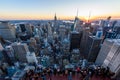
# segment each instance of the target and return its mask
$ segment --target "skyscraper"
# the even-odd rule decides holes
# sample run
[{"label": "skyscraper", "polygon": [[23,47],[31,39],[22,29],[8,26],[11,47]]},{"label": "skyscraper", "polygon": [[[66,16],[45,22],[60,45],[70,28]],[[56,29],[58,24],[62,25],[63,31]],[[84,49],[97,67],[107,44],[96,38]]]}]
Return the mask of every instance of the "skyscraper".
[{"label": "skyscraper", "polygon": [[51,37],[52,35],[52,29],[50,23],[50,21],[47,25],[48,36]]},{"label": "skyscraper", "polygon": [[66,29],[65,25],[60,25],[59,28],[59,35],[61,40],[63,40],[64,39],[66,35],[65,36]]},{"label": "skyscraper", "polygon": [[6,46],[6,48],[2,51],[5,61],[8,62],[9,65],[14,65],[12,64],[16,61],[15,57],[14,52],[11,46]]},{"label": "skyscraper", "polygon": [[70,38],[70,51],[72,51],[74,49],[79,49],[80,48],[80,44],[82,35],[83,34],[75,31],[73,31],[72,33],[71,31]]},{"label": "skyscraper", "polygon": [[21,62],[27,62],[26,56],[27,52],[29,52],[27,44],[23,43],[13,43],[12,46],[15,53],[16,58]]},{"label": "skyscraper", "polygon": [[99,51],[100,49],[101,39],[99,38],[94,37],[96,36],[89,36],[88,38],[87,45],[85,49],[86,53],[85,51],[85,55],[88,55],[87,58],[89,62],[95,62],[96,59]]},{"label": "skyscraper", "polygon": [[54,31],[58,32],[56,31],[58,31],[57,19],[56,13],[55,12],[54,21]]},{"label": "skyscraper", "polygon": [[88,38],[91,34],[92,35],[89,31],[89,29],[85,28],[82,32],[82,36],[80,46],[80,53],[85,57],[86,57],[85,53],[86,55],[86,50],[85,50],[88,45],[87,46]]},{"label": "skyscraper", "polygon": [[108,54],[103,63],[104,68],[105,67],[108,66],[112,72],[117,73],[114,75],[119,77],[120,75],[120,39],[116,39],[116,40],[113,45]]},{"label": "skyscraper", "polygon": [[32,24],[26,23],[19,23],[17,24],[20,32],[25,32],[30,35],[34,34],[33,33]]},{"label": "skyscraper", "polygon": [[111,49],[113,44],[114,44],[115,41],[112,39],[105,39],[105,40],[102,45],[96,60],[95,63],[101,65],[102,65],[107,56]]},{"label": "skyscraper", "polygon": [[12,25],[8,22],[10,21],[0,21],[0,37],[1,35],[4,39],[9,40],[13,40],[11,41],[15,40],[16,36],[16,33],[14,25]]}]

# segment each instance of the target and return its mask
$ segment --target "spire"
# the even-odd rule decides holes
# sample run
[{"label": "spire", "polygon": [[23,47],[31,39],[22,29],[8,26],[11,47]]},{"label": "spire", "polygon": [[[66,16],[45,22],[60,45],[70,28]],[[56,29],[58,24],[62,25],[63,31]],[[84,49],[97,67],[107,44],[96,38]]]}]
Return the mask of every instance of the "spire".
[{"label": "spire", "polygon": [[77,8],[77,13],[75,17],[74,24],[74,32],[76,27],[77,26],[78,18],[78,10]]},{"label": "spire", "polygon": [[57,18],[56,13],[55,14],[54,19],[56,22]]},{"label": "spire", "polygon": [[77,8],[77,12],[76,17],[78,17],[78,14],[79,12]]},{"label": "spire", "polygon": [[89,11],[88,23],[90,21],[91,13],[91,11]]},{"label": "spire", "polygon": [[77,8],[77,12],[75,17],[75,21],[78,20],[78,16],[79,12]]}]

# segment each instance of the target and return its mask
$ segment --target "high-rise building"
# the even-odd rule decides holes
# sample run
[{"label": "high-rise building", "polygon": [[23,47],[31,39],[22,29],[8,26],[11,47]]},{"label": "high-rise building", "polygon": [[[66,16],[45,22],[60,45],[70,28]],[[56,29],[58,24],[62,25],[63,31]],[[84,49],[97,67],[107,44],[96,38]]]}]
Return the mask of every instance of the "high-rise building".
[{"label": "high-rise building", "polygon": [[75,31],[73,31],[72,33],[71,31],[70,38],[70,51],[72,51],[74,49],[79,49],[80,48],[80,44],[82,35],[83,34]]},{"label": "high-rise building", "polygon": [[[116,67],[115,66],[120,64],[119,60],[117,63],[117,61],[114,63],[113,63],[117,58],[119,56],[120,50],[120,41],[119,43],[120,39],[119,41],[114,43],[106,58],[104,61],[103,66],[108,66],[112,68]],[[113,65],[114,64],[116,65]],[[113,71],[114,71],[114,70],[113,69]]]},{"label": "high-rise building", "polygon": [[16,39],[16,33],[14,25],[12,25],[8,22],[10,21],[0,21],[0,37],[1,35],[4,39],[8,40],[12,40],[12,41]]},{"label": "high-rise building", "polygon": [[29,50],[27,44],[23,43],[14,43],[10,46],[12,46],[15,53],[16,58],[21,62],[27,62],[26,55],[28,51],[29,53]]},{"label": "high-rise building", "polygon": [[30,53],[31,52],[27,52],[26,58],[27,58],[28,63],[36,63],[37,65],[38,62],[36,56],[34,52]]},{"label": "high-rise building", "polygon": [[77,17],[75,18],[74,29],[75,31],[80,32],[82,31],[82,25],[81,27],[82,21],[80,21]]},{"label": "high-rise building", "polygon": [[116,76],[120,76],[120,39],[116,39],[116,40],[113,45],[106,58],[103,63],[104,68],[105,67],[109,67],[111,71],[116,73],[115,77]]},{"label": "high-rise building", "polygon": [[54,31],[56,31],[57,33],[58,29],[57,18],[56,14],[55,13],[54,20]]},{"label": "high-rise building", "polygon": [[92,35],[89,31],[90,30],[86,28],[86,29],[83,30],[82,35],[80,46],[80,53],[85,57],[86,57],[85,52],[86,54],[86,50],[85,50],[88,45],[87,44],[88,38],[91,34]]},{"label": "high-rise building", "polygon": [[99,38],[94,37],[96,36],[89,36],[88,38],[87,45],[85,49],[86,53],[85,51],[85,55],[88,55],[87,58],[89,62],[95,62],[96,59],[100,49],[101,39]]},{"label": "high-rise building", "polygon": [[52,37],[52,29],[50,23],[48,23],[47,26],[47,32],[48,30],[47,34],[48,32],[48,37]]},{"label": "high-rise building", "polygon": [[26,24],[26,28],[27,34],[32,35],[33,34],[32,25],[33,24]]},{"label": "high-rise building", "polygon": [[59,35],[61,40],[63,40],[64,39],[66,35],[65,36],[66,29],[65,25],[60,25],[59,28]]},{"label": "high-rise building", "polygon": [[102,45],[98,55],[95,63],[99,65],[102,65],[107,56],[111,49],[113,44],[114,44],[115,40],[111,39],[105,39],[105,40]]},{"label": "high-rise building", "polygon": [[9,65],[14,65],[12,64],[16,61],[15,57],[14,52],[11,46],[6,46],[6,48],[2,51],[5,61],[8,62]]},{"label": "high-rise building", "polygon": [[25,32],[26,31],[25,24],[19,24],[20,30],[21,32]]},{"label": "high-rise building", "polygon": [[17,26],[19,27],[17,27],[19,30],[19,32],[25,32],[30,35],[34,34],[33,33],[33,31],[32,26],[33,28],[32,24],[26,23],[18,23]]}]

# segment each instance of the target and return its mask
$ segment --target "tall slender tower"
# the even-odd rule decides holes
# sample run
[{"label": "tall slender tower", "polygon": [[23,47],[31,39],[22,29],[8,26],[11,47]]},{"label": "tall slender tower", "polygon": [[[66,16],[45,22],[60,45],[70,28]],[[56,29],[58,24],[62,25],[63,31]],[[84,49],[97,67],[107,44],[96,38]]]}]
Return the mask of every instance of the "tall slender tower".
[{"label": "tall slender tower", "polygon": [[55,12],[54,21],[54,31],[56,31],[57,33],[58,28],[57,21],[57,17]]},{"label": "tall slender tower", "polygon": [[55,12],[54,20],[57,21],[57,17]]},{"label": "tall slender tower", "polygon": [[78,20],[78,11],[77,9],[77,13],[75,17],[74,24],[74,32],[76,27],[77,26]]}]

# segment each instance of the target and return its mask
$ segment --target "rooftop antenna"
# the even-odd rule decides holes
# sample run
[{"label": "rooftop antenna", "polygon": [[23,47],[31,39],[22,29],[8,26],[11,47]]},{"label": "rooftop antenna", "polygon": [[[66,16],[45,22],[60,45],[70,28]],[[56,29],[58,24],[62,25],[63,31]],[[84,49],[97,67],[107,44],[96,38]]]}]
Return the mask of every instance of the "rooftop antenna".
[{"label": "rooftop antenna", "polygon": [[77,8],[77,18],[78,16],[79,10]]},{"label": "rooftop antenna", "polygon": [[55,11],[54,19],[57,20],[56,12]]},{"label": "rooftop antenna", "polygon": [[91,11],[89,11],[88,23],[90,21],[91,13]]},{"label": "rooftop antenna", "polygon": [[77,8],[77,13],[75,17],[75,23],[78,18],[78,10]]},{"label": "rooftop antenna", "polygon": [[78,17],[78,12],[79,12],[77,8],[77,12],[76,17]]}]

